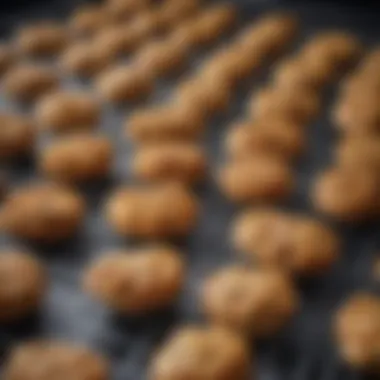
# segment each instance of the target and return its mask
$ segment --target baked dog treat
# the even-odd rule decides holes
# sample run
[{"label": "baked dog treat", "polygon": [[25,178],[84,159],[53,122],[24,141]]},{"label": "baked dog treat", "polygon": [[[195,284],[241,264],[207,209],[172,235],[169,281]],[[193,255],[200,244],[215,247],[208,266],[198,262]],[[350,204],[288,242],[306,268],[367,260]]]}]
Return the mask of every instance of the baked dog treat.
[{"label": "baked dog treat", "polygon": [[369,136],[366,135],[362,136],[356,136],[344,138],[341,140],[336,148],[336,160],[339,165],[348,165],[352,166],[357,165],[358,168],[369,166],[377,169],[380,168],[380,138],[376,138],[375,136]]},{"label": "baked dog treat", "polygon": [[[4,171],[0,171],[0,204],[6,198],[8,191],[8,178],[5,172]],[[0,229],[1,227],[1,220],[0,221]],[[1,218],[1,215],[0,217]]]},{"label": "baked dog treat", "polygon": [[330,229],[317,220],[297,214],[288,214],[284,212],[270,209],[257,209],[244,211],[234,222],[232,230],[232,240],[236,249],[243,252],[263,265],[277,268],[301,275],[316,275],[325,273],[338,258],[340,249],[340,241],[336,234]]},{"label": "baked dog treat", "polygon": [[169,40],[161,39],[146,44],[138,51],[134,57],[134,64],[138,67],[142,67],[154,78],[173,75],[183,70],[187,62],[188,55],[188,51],[183,44],[173,43]]},{"label": "baked dog treat", "polygon": [[89,380],[107,380],[110,378],[109,371],[109,366],[106,360],[99,355],[85,348],[64,342],[52,341],[33,341],[19,345],[11,352],[5,366],[4,380],[50,380],[54,377],[59,376],[66,379]]},{"label": "baked dog treat", "polygon": [[51,56],[61,52],[64,47],[69,43],[69,36],[66,28],[62,25],[51,22],[45,22],[34,25],[27,26],[20,29],[17,34],[15,43],[21,54],[34,57],[42,57]]},{"label": "baked dog treat", "polygon": [[321,106],[319,96],[315,92],[309,91],[304,91],[303,89],[294,87],[285,89],[285,88],[268,87],[254,93],[249,103],[248,113],[255,119],[264,119],[274,115],[278,116],[280,118],[290,119],[290,120],[301,124],[305,124],[309,122],[318,115]]},{"label": "baked dog treat", "polygon": [[107,11],[109,12],[113,20],[120,21],[125,21],[129,19],[136,14],[146,10],[149,8],[151,1],[149,0],[108,0],[106,4]]},{"label": "baked dog treat", "polygon": [[208,277],[202,287],[201,300],[202,308],[211,323],[235,329],[245,336],[250,335],[256,337],[266,337],[274,334],[287,324],[298,308],[299,298],[290,278],[283,273],[270,269],[252,269],[238,265],[226,267]]},{"label": "baked dog treat", "polygon": [[99,52],[102,52],[103,56],[107,58],[108,62],[115,62],[119,58],[123,56],[127,55],[134,51],[137,47],[139,42],[138,38],[130,31],[131,26],[122,24],[123,25],[111,25],[103,29],[96,34],[93,39],[92,44],[97,48]]},{"label": "baked dog treat", "polygon": [[[250,360],[249,349],[245,341],[230,331],[217,326],[206,327],[190,326],[178,328],[169,338],[153,358],[148,371],[148,380],[181,380],[185,378],[197,380],[205,379],[222,380],[226,379],[243,380],[248,378],[250,367]],[[212,355],[213,360],[205,360],[208,355]]]},{"label": "baked dog treat", "polygon": [[92,37],[92,36],[111,23],[111,16],[106,6],[98,5],[87,5],[81,7],[74,11],[69,21],[69,30],[75,37],[84,38]]},{"label": "baked dog treat", "polygon": [[233,27],[237,20],[237,14],[235,6],[231,4],[222,4],[224,3],[215,5],[209,7],[193,20],[193,33],[196,33],[197,46],[208,46],[214,43],[228,31]]},{"label": "baked dog treat", "polygon": [[33,153],[36,134],[36,128],[32,121],[26,117],[4,112],[0,112],[0,161],[14,159],[27,156]]},{"label": "baked dog treat", "polygon": [[102,47],[89,41],[80,41],[68,47],[63,53],[60,58],[60,65],[64,71],[72,75],[75,75],[84,78],[91,78],[98,74],[113,62],[113,57],[108,56],[108,51],[103,50]]},{"label": "baked dog treat", "polygon": [[236,87],[239,83],[251,75],[255,69],[259,67],[261,62],[256,58],[246,52],[244,48],[232,45],[220,50],[204,63],[200,70],[200,76],[202,81],[210,78],[224,85],[226,84],[232,88]]},{"label": "baked dog treat", "polygon": [[285,13],[273,13],[265,16],[256,21],[253,25],[243,31],[239,38],[239,43],[248,48],[252,46],[256,49],[259,47],[258,52],[262,58],[268,58],[274,55],[281,53],[293,40],[298,31],[298,20],[293,15]]},{"label": "baked dog treat", "polygon": [[38,309],[45,293],[47,285],[47,277],[44,266],[37,258],[30,254],[25,252],[9,250],[0,250],[0,272],[1,276],[0,293],[0,322],[11,322],[29,315]]},{"label": "baked dog treat", "polygon": [[69,183],[75,183],[103,179],[108,175],[112,164],[113,153],[111,143],[106,137],[93,135],[81,134],[75,134],[71,136],[61,138],[40,152],[38,167],[41,172],[50,178],[56,180]]},{"label": "baked dog treat", "polygon": [[269,203],[278,202],[285,199],[290,196],[294,188],[294,176],[291,168],[287,162],[277,157],[266,154],[258,154],[231,160],[225,164],[220,171],[218,177],[218,183],[223,194],[230,200],[237,203]]},{"label": "baked dog treat", "polygon": [[204,150],[198,145],[190,143],[172,142],[174,143],[168,143],[150,144],[139,147],[134,156],[131,165],[131,171],[135,177],[143,180],[155,182],[176,181],[186,184],[196,184],[205,178],[207,167],[207,162]]},{"label": "baked dog treat", "polygon": [[174,92],[173,100],[178,106],[185,105],[203,114],[206,119],[217,113],[224,113],[229,107],[232,95],[231,87],[221,78],[214,77],[210,75],[202,75],[187,80],[181,83]]},{"label": "baked dog treat", "polygon": [[9,69],[14,63],[16,59],[16,55],[13,48],[12,47],[5,44],[0,44],[0,76],[1,76],[9,70]]},{"label": "baked dog treat", "polygon": [[361,91],[360,93],[352,94],[348,96],[341,98],[333,110],[332,119],[338,130],[346,134],[351,134],[356,135],[365,134],[378,133],[380,129],[380,110],[377,103],[377,98],[374,93]]},{"label": "baked dog treat", "polygon": [[312,191],[311,197],[316,210],[335,219],[346,222],[359,222],[376,217],[379,213],[378,201],[379,187],[379,179],[377,171],[373,167],[353,165],[343,165],[329,168],[322,172],[316,179]]},{"label": "baked dog treat", "polygon": [[297,55],[283,61],[275,67],[272,79],[275,87],[287,89],[294,87],[309,90],[319,91],[324,86],[333,80],[335,73],[331,69],[330,64],[320,60],[314,60],[306,59],[302,51]]},{"label": "baked dog treat", "polygon": [[374,373],[379,373],[379,365],[380,355],[378,349],[378,340],[380,325],[380,301],[378,297],[369,293],[357,292],[344,302],[337,312],[334,321],[335,336],[338,350],[341,356],[347,364],[354,368]]},{"label": "baked dog treat", "polygon": [[107,101],[111,103],[118,104],[128,102],[140,101],[147,98],[152,93],[154,86],[154,81],[152,76],[147,71],[142,69],[135,65],[124,65],[126,64],[113,67],[107,70],[99,76],[96,83],[96,87],[100,95]]},{"label": "baked dog treat", "polygon": [[77,91],[61,90],[45,96],[37,105],[36,110],[36,116],[42,127],[57,133],[84,131],[92,130],[96,128],[99,122],[101,115],[101,110],[99,102],[89,93],[81,91]]},{"label": "baked dog treat", "polygon": [[205,128],[205,122],[203,113],[195,107],[190,106],[186,104],[181,104],[177,105],[161,106],[136,111],[126,120],[125,125],[126,134],[130,139],[136,143],[150,143],[162,141],[190,141],[199,139]]},{"label": "baked dog treat", "polygon": [[160,9],[152,9],[137,15],[131,22],[126,25],[126,32],[133,38],[134,38],[137,44],[137,47],[146,42],[147,40],[156,38],[160,36],[167,31],[168,27],[169,27],[165,18]]},{"label": "baked dog treat", "polygon": [[192,18],[200,9],[202,0],[165,0],[159,9],[159,11],[168,27],[173,28],[181,27],[187,20]]},{"label": "baked dog treat", "polygon": [[106,215],[109,222],[113,229],[121,235],[150,239],[180,237],[189,234],[195,226],[197,221],[199,208],[196,198],[188,191],[183,187],[177,184],[161,184],[159,185],[146,187],[137,185],[118,189],[109,199],[106,205]]},{"label": "baked dog treat", "polygon": [[34,183],[20,188],[9,194],[3,205],[3,213],[2,217],[5,231],[19,238],[47,243],[56,243],[71,238],[79,228],[84,217],[85,209],[84,202],[80,195],[68,188],[54,184],[44,183]]},{"label": "baked dog treat", "polygon": [[58,87],[59,83],[58,75],[50,68],[46,66],[29,63],[21,63],[16,65],[8,70],[3,79],[3,89],[6,96],[15,101],[24,102],[31,102],[36,100],[40,97],[52,91]]},{"label": "baked dog treat", "polygon": [[230,128],[226,136],[225,143],[225,148],[228,155],[234,158],[262,154],[272,154],[276,156],[291,160],[298,157],[303,153],[306,143],[306,137],[304,131],[297,125],[289,121],[282,119],[273,117],[272,119],[264,119],[257,122],[241,122],[234,125]]},{"label": "baked dog treat", "polygon": [[102,256],[89,266],[84,276],[84,287],[91,295],[109,307],[121,313],[139,314],[149,312],[169,306],[175,301],[181,289],[185,274],[184,263],[179,252],[172,248],[163,246],[152,246],[131,251],[122,251],[110,253]]},{"label": "baked dog treat", "polygon": [[357,61],[360,57],[363,48],[361,43],[356,37],[345,32],[337,31],[327,31],[314,36],[303,49],[304,58],[311,61],[319,60],[330,64],[331,71],[338,75],[341,70],[347,68]]}]

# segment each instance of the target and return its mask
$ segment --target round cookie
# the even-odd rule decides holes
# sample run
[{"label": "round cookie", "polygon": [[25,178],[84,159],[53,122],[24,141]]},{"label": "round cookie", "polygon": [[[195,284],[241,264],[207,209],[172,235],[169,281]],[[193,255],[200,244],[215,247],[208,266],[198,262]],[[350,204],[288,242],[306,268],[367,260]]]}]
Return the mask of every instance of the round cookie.
[{"label": "round cookie", "polygon": [[153,77],[145,70],[133,65],[120,65],[111,68],[102,73],[98,78],[96,84],[96,89],[103,99],[111,103],[118,104],[128,102],[140,101],[146,99],[152,92],[154,88],[154,84]]},{"label": "round cookie", "polygon": [[89,93],[78,91],[70,91],[66,90],[56,92],[48,95],[41,100],[37,105],[36,110],[36,116],[42,127],[57,133],[61,133],[82,131],[86,131],[95,129],[100,121],[101,113],[100,103]]},{"label": "round cookie", "polygon": [[[204,379],[223,380],[227,379],[244,380],[248,378],[251,360],[248,347],[245,341],[230,331],[216,326],[204,327],[190,326],[178,328],[168,339],[158,351],[152,361],[148,370],[148,378],[151,380],[181,380],[185,378],[192,379]],[[212,360],[204,360],[211,355]]]},{"label": "round cookie", "polygon": [[66,29],[64,26],[51,22],[45,22],[39,24],[27,26],[20,29],[17,33],[15,42],[17,47],[21,54],[34,57],[45,57],[52,56],[62,51],[62,49],[69,43],[69,37]]},{"label": "round cookie", "polygon": [[86,38],[91,37],[105,27],[111,23],[111,18],[106,7],[97,5],[89,5],[76,9],[69,20],[69,30],[75,37],[80,38]]},{"label": "round cookie", "polygon": [[138,51],[134,57],[134,63],[137,67],[141,67],[149,73],[153,77],[159,77],[173,75],[180,72],[186,65],[188,56],[187,51],[182,44],[172,43],[170,40],[162,39],[157,41],[153,41],[145,45]]},{"label": "round cookie", "polygon": [[312,190],[311,197],[315,208],[320,212],[335,219],[346,222],[359,222],[376,217],[379,213],[379,203],[378,199],[379,187],[379,179],[377,171],[368,166],[346,165],[342,166],[332,167],[327,169],[316,177]]},{"label": "round cookie", "polygon": [[16,190],[9,195],[3,205],[3,213],[2,217],[5,231],[19,238],[36,241],[44,243],[54,243],[63,241],[72,237],[79,228],[84,217],[85,209],[84,201],[77,193],[70,189],[56,184],[42,183],[33,183]]},{"label": "round cookie", "polygon": [[357,292],[342,304],[336,313],[333,325],[337,348],[343,360],[351,367],[373,373],[374,374],[379,373],[380,369],[379,364],[380,356],[378,348],[378,340],[380,328],[380,301],[378,297],[369,293]]},{"label": "round cookie", "polygon": [[6,380],[50,380],[55,377],[60,377],[66,379],[87,380],[108,380],[110,377],[109,365],[105,359],[99,355],[85,348],[64,342],[54,341],[48,341],[40,340],[21,344],[11,351],[10,355],[5,365],[5,371],[4,375]]},{"label": "round cookie", "polygon": [[106,205],[106,216],[112,228],[118,233],[123,236],[129,236],[138,238],[153,239],[172,238],[184,236],[189,234],[195,226],[198,218],[199,209],[197,200],[190,192],[183,187],[177,184],[161,184],[153,186],[133,186],[121,188],[111,195]]},{"label": "round cookie", "polygon": [[11,67],[14,63],[16,59],[16,55],[13,48],[11,46],[4,44],[0,44],[0,76],[4,75]]},{"label": "round cookie", "polygon": [[294,188],[294,175],[290,166],[286,162],[274,156],[260,154],[231,160],[219,171],[218,180],[219,186],[223,194],[230,200],[237,203],[275,203],[281,201],[290,196]]},{"label": "round cookie", "polygon": [[21,63],[16,65],[8,70],[3,79],[3,89],[6,96],[14,101],[25,102],[30,102],[34,101],[57,88],[59,84],[59,78],[55,72],[50,68],[46,66],[29,63]]},{"label": "round cookie", "polygon": [[269,269],[252,269],[241,266],[230,266],[221,269],[207,278],[202,287],[201,299],[202,309],[211,323],[235,329],[245,336],[266,337],[274,334],[287,324],[298,308],[299,299],[296,291],[290,279],[283,273]]},{"label": "round cookie", "polygon": [[103,50],[100,46],[88,41],[81,41],[69,46],[63,53],[60,58],[60,65],[63,70],[69,74],[78,76],[82,78],[91,78],[99,73],[112,63],[114,57],[109,57],[108,52]]},{"label": "round cookie", "polygon": [[267,119],[256,122],[237,123],[230,128],[226,136],[225,143],[225,149],[228,155],[234,158],[261,154],[272,154],[285,159],[291,160],[300,156],[305,149],[306,141],[306,137],[304,131],[295,124],[282,119],[273,117],[272,119]]},{"label": "round cookie", "polygon": [[40,171],[45,175],[52,179],[69,183],[75,183],[103,179],[107,176],[110,170],[112,162],[113,154],[111,142],[106,138],[101,136],[82,134],[74,134],[73,136],[63,137],[41,151],[38,166]]},{"label": "round cookie", "polygon": [[332,230],[318,221],[309,217],[296,214],[288,214],[284,212],[270,209],[257,209],[244,211],[235,221],[232,228],[232,238],[234,247],[262,265],[285,270],[298,275],[317,275],[322,274],[328,270],[338,258],[340,250],[340,240]]},{"label": "round cookie", "polygon": [[121,313],[138,314],[149,312],[169,306],[175,301],[181,289],[184,279],[184,263],[179,252],[169,247],[161,246],[153,246],[130,251],[124,251],[109,253],[102,256],[88,267],[84,276],[84,287],[91,295],[114,310]]},{"label": "round cookie", "polygon": [[1,279],[0,288],[0,322],[11,322],[29,315],[38,309],[42,301],[47,285],[47,277],[45,269],[43,265],[37,258],[30,254],[25,252],[9,250],[0,250],[0,275]]},{"label": "round cookie", "polygon": [[205,128],[205,122],[203,113],[197,107],[185,104],[174,105],[149,108],[145,110],[140,110],[136,111],[126,120],[125,125],[126,135],[134,142],[139,144],[146,143],[154,143],[166,141],[191,141],[199,139]]},{"label": "round cookie", "polygon": [[36,127],[29,118],[10,113],[0,112],[0,162],[4,160],[11,160],[30,155],[34,149],[36,134]]},{"label": "round cookie", "polygon": [[175,143],[166,143],[142,145],[136,152],[132,160],[131,167],[132,174],[137,178],[144,180],[153,182],[176,181],[189,185],[198,183],[205,178],[207,167],[206,156],[204,151],[200,146],[189,143],[173,142]]},{"label": "round cookie", "polygon": [[320,110],[321,106],[319,96],[314,92],[304,90],[300,88],[293,87],[288,89],[272,87],[262,89],[254,94],[253,95],[249,103],[249,107],[248,111],[251,117],[257,120],[265,119],[274,115],[302,124],[306,124],[316,117]]}]

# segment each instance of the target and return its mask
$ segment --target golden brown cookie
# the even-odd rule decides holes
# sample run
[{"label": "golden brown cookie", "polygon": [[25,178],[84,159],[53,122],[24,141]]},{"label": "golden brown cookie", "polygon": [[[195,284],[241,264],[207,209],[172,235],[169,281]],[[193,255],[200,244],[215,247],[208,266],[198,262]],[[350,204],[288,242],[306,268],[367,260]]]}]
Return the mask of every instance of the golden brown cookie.
[{"label": "golden brown cookie", "polygon": [[377,97],[374,93],[361,91],[349,95],[339,99],[333,110],[332,119],[336,127],[343,133],[355,135],[379,133],[380,129],[380,109],[378,106]]},{"label": "golden brown cookie", "polygon": [[152,93],[154,86],[153,77],[146,71],[135,65],[128,65],[122,64],[117,66],[109,68],[98,77],[96,84],[96,89],[103,99],[111,103],[117,104],[129,102],[141,101],[145,99]]},{"label": "golden brown cookie", "polygon": [[302,53],[284,61],[275,68],[272,79],[274,84],[277,88],[281,88],[288,89],[294,87],[309,90],[319,91],[323,86],[327,84],[333,79],[334,75],[329,65],[320,60],[305,60]]},{"label": "golden brown cookie", "polygon": [[319,96],[314,92],[294,87],[286,89],[279,87],[269,87],[260,90],[253,94],[248,106],[248,111],[251,117],[255,119],[264,119],[275,115],[301,124],[305,124],[309,122],[318,115],[321,106]]},{"label": "golden brown cookie", "polygon": [[287,162],[274,156],[265,154],[258,154],[245,157],[234,159],[226,163],[219,172],[218,177],[218,181],[221,191],[229,200],[239,203],[275,203],[283,200],[290,196],[294,188],[294,175],[292,170]]},{"label": "golden brown cookie", "polygon": [[201,75],[200,77],[196,76],[182,82],[174,92],[173,99],[174,103],[180,107],[182,105],[186,105],[192,109],[193,109],[204,115],[206,119],[213,116],[215,114],[225,112],[228,108],[232,99],[232,93],[231,88],[227,82],[220,78],[209,75]]},{"label": "golden brown cookie", "polygon": [[341,356],[346,362],[351,367],[375,373],[379,373],[379,364],[380,356],[378,346],[380,330],[380,301],[378,297],[369,293],[357,292],[344,302],[338,310],[335,317],[333,326],[338,350]]},{"label": "golden brown cookie", "polygon": [[234,246],[262,265],[273,267],[288,271],[295,274],[306,275],[316,275],[325,273],[338,258],[340,249],[340,242],[338,237],[331,229],[320,222],[309,217],[296,214],[288,214],[284,212],[271,209],[257,209],[244,211],[236,220],[233,225],[232,238]]},{"label": "golden brown cookie", "polygon": [[72,237],[79,228],[84,217],[85,209],[84,200],[75,191],[59,185],[46,183],[32,183],[10,193],[3,205],[3,212],[2,217],[5,230],[12,235],[19,238],[47,243],[61,242]]},{"label": "golden brown cookie", "polygon": [[111,17],[106,7],[101,5],[88,5],[82,7],[75,10],[71,17],[69,21],[69,28],[71,33],[76,37],[91,37],[105,27],[111,23]]},{"label": "golden brown cookie", "polygon": [[337,31],[327,31],[319,34],[310,39],[307,45],[303,49],[304,58],[309,61],[313,61],[317,60],[325,62],[329,64],[333,73],[339,74],[340,70],[348,67],[358,60],[362,52],[362,45],[356,37],[345,32]]},{"label": "golden brown cookie", "polygon": [[177,43],[173,43],[169,40],[161,39],[146,44],[138,51],[134,57],[134,63],[137,67],[141,67],[149,73],[153,77],[157,77],[168,76],[176,74],[183,70],[187,62],[188,52],[183,45]]},{"label": "golden brown cookie", "polygon": [[40,97],[52,91],[58,87],[59,83],[59,77],[52,69],[46,66],[29,63],[21,63],[8,70],[3,79],[3,89],[6,96],[13,100],[21,102],[31,102],[36,100]]},{"label": "golden brown cookie", "polygon": [[36,134],[36,127],[32,121],[29,118],[10,113],[0,112],[0,161],[4,160],[13,159],[20,157],[24,157],[33,153]]},{"label": "golden brown cookie", "polygon": [[129,19],[137,14],[147,10],[151,2],[150,0],[108,0],[106,4],[106,8],[109,13],[113,19],[113,20],[118,21],[125,21]]},{"label": "golden brown cookie", "polygon": [[161,6],[159,10],[160,13],[168,26],[168,27],[173,28],[181,27],[187,20],[195,15],[200,9],[202,1],[200,0],[165,0]]},{"label": "golden brown cookie", "polygon": [[89,266],[84,275],[84,287],[91,295],[114,310],[123,313],[140,314],[170,306],[176,299],[181,289],[184,280],[185,272],[184,263],[180,253],[174,249],[166,246],[152,246],[129,251],[112,252],[102,256]]},{"label": "golden brown cookie", "polygon": [[185,378],[197,380],[205,379],[222,380],[228,379],[241,380],[247,379],[250,368],[250,358],[249,349],[245,341],[230,331],[216,326],[204,327],[190,326],[178,328],[169,338],[155,355],[148,370],[148,380],[181,380]]},{"label": "golden brown cookie", "polygon": [[89,93],[78,91],[70,91],[66,90],[53,93],[46,96],[37,104],[36,112],[36,116],[42,127],[57,133],[72,132],[87,130],[92,130],[96,128],[100,120],[101,114],[100,103]]},{"label": "golden brown cookie", "polygon": [[0,76],[1,76],[9,70],[16,60],[16,54],[11,46],[4,44],[0,44]]},{"label": "golden brown cookie", "polygon": [[264,119],[257,122],[241,122],[233,125],[227,133],[225,141],[225,146],[227,154],[232,157],[242,157],[251,155],[266,154],[272,154],[276,156],[291,160],[300,156],[305,149],[306,141],[306,137],[304,131],[298,125],[279,118],[273,118],[271,119]]},{"label": "golden brown cookie", "polygon": [[0,275],[1,279],[0,288],[0,322],[12,322],[18,319],[29,315],[38,309],[42,301],[47,285],[47,275],[43,264],[35,257],[28,253],[20,251],[7,249],[0,250]]},{"label": "golden brown cookie", "polygon": [[78,42],[68,47],[62,54],[60,58],[60,65],[65,72],[84,78],[90,78],[98,74],[113,62],[114,57],[110,57],[107,51],[103,50],[99,45],[88,41]]},{"label": "golden brown cookie", "polygon": [[376,168],[380,168],[380,138],[376,138],[375,136],[368,136],[353,136],[342,139],[336,149],[336,160],[339,165],[348,165],[352,166],[357,165],[358,168],[369,166]]},{"label": "golden brown cookie", "polygon": [[164,143],[143,145],[137,149],[131,163],[131,169],[132,173],[135,177],[140,179],[154,182],[175,181],[186,184],[194,184],[199,182],[205,178],[207,167],[206,155],[202,147],[195,144],[189,143],[174,142],[172,143]]},{"label": "golden brown cookie", "polygon": [[153,239],[180,237],[189,234],[195,226],[198,216],[198,204],[196,198],[188,191],[183,187],[177,184],[161,184],[154,186],[136,186],[124,187],[119,189],[111,195],[106,205],[106,215],[109,222],[113,229],[121,235],[140,238]]},{"label": "golden brown cookie", "polygon": [[287,324],[298,308],[299,299],[296,291],[290,279],[284,273],[270,269],[252,269],[238,265],[222,268],[207,278],[202,288],[201,299],[202,308],[211,323],[235,329],[244,336],[249,335],[256,337],[266,337],[274,334]]},{"label": "golden brown cookie", "polygon": [[244,49],[239,46],[236,47],[232,45],[232,46],[226,48],[219,51],[204,63],[200,70],[200,74],[201,80],[213,78],[222,84],[227,83],[229,86],[234,87],[242,81],[247,78],[259,67],[261,62],[256,58],[245,52]]},{"label": "golden brown cookie", "polygon": [[100,51],[104,57],[106,57],[108,62],[111,63],[115,62],[118,58],[129,54],[135,50],[138,45],[139,41],[133,33],[130,33],[130,26],[122,24],[123,25],[111,25],[103,29],[96,34],[91,42],[93,45],[93,49],[97,49],[97,50],[100,55]]},{"label": "golden brown cookie", "polygon": [[252,45],[256,50],[259,46],[258,52],[262,58],[267,58],[271,56],[276,55],[281,52],[293,41],[298,30],[298,21],[294,15],[285,13],[273,13],[264,16],[243,31],[239,38],[239,43],[248,48]]},{"label": "golden brown cookie", "polygon": [[125,127],[127,136],[133,141],[137,143],[150,143],[162,141],[190,141],[198,139],[204,130],[205,123],[204,116],[201,111],[194,107],[184,104],[155,107],[136,111],[126,120]]},{"label": "golden brown cookie", "polygon": [[329,168],[317,176],[312,189],[311,198],[316,209],[320,212],[338,220],[349,222],[358,222],[376,217],[379,213],[379,202],[378,198],[379,192],[379,177],[377,171],[368,166],[348,165],[343,166],[338,166]]},{"label": "golden brown cookie", "polygon": [[51,22],[44,22],[38,24],[24,27],[19,30],[16,36],[16,45],[21,54],[36,57],[41,57],[51,56],[61,52],[63,48],[69,43],[69,37],[67,29],[62,25]]},{"label": "golden brown cookie", "polygon": [[109,366],[106,360],[99,355],[85,348],[64,342],[52,341],[45,341],[41,340],[21,344],[11,351],[10,355],[5,365],[5,380],[50,380],[55,377],[61,377],[67,379],[88,380],[109,380]]},{"label": "golden brown cookie", "polygon": [[236,9],[232,4],[223,3],[208,7],[197,17],[193,21],[193,31],[197,36],[197,46],[207,46],[214,43],[234,26],[237,18]]},{"label": "golden brown cookie", "polygon": [[53,143],[40,152],[39,163],[38,161],[39,170],[45,175],[52,179],[64,182],[73,183],[104,179],[109,173],[112,162],[113,154],[111,142],[105,137],[93,135],[81,134],[74,134],[74,135],[62,138]]}]

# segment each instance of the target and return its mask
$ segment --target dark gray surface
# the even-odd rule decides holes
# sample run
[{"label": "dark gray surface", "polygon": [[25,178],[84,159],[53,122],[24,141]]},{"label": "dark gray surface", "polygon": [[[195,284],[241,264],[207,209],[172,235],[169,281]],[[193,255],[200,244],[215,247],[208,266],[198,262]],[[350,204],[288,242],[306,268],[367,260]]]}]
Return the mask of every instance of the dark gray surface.
[{"label": "dark gray surface", "polygon": [[[182,322],[203,320],[197,311],[196,296],[200,280],[210,272],[226,263],[238,259],[229,245],[228,228],[235,210],[218,192],[211,179],[197,190],[203,206],[203,214],[196,231],[182,245],[189,266],[186,286],[177,305],[171,310],[135,319],[114,316],[92,301],[80,291],[80,277],[83,267],[94,257],[111,248],[132,246],[130,242],[118,239],[109,229],[102,215],[103,199],[115,185],[129,181],[128,164],[129,147],[122,137],[122,121],[129,109],[117,110],[110,108],[105,109],[101,130],[111,136],[119,153],[110,182],[82,190],[88,199],[89,210],[84,227],[78,238],[64,246],[54,248],[34,247],[48,265],[52,281],[44,307],[37,317],[16,326],[0,328],[1,347],[3,355],[11,344],[26,338],[38,336],[61,338],[83,343],[99,350],[111,359],[113,366],[113,380],[143,380],[147,362],[152,350],[169,329]],[[373,287],[369,273],[372,260],[378,247],[377,228],[370,226],[352,228],[339,226],[346,241],[341,261],[327,276],[298,283],[302,296],[302,308],[290,327],[276,338],[259,344],[257,366],[260,380],[276,380],[359,379],[359,375],[347,371],[336,358],[334,348],[330,341],[330,315],[342,298],[355,289]],[[299,3],[285,6],[299,13],[303,27],[302,40],[324,28],[342,28],[358,34],[369,44],[376,42],[380,32],[377,14],[360,7],[337,6]],[[334,138],[332,128],[325,116],[308,128],[310,150],[298,166],[298,191],[286,207],[311,213],[307,196],[308,188],[315,172],[329,163],[331,146]],[[210,123],[205,140],[214,170],[221,157],[220,142],[230,121],[242,118],[247,94],[253,90],[263,78],[248,81],[237,97],[229,113]],[[36,19],[50,16],[63,18],[79,0],[38,2],[37,4],[12,13],[2,11],[0,21],[5,33],[9,34],[16,26]],[[243,19],[252,20],[265,9],[278,8],[265,2],[244,1],[240,1]],[[36,176],[34,163],[9,168],[14,186]],[[152,101],[161,101],[175,82],[161,83]],[[64,87],[91,87],[71,78],[64,80]],[[3,236],[0,240],[0,248],[21,244]],[[326,113],[334,93],[333,89],[330,94],[326,93]],[[1,97],[0,108],[15,107]]]}]

